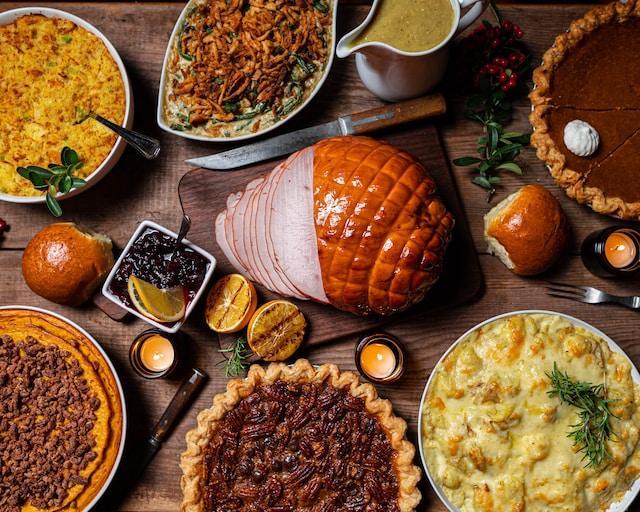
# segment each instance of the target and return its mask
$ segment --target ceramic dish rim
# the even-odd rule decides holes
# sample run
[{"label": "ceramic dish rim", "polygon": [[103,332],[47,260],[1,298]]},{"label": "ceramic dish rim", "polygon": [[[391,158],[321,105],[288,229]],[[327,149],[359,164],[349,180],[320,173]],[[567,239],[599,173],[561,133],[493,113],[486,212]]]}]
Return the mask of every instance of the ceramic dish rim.
[{"label": "ceramic dish rim", "polygon": [[77,330],[86,337],[99,352],[106,363],[116,383],[120,401],[122,413],[122,428],[117,456],[115,460],[108,476],[98,492],[87,506],[85,510],[87,512],[93,508],[102,497],[110,486],[120,465],[124,451],[127,434],[127,428],[128,424],[127,411],[125,396],[121,382],[117,372],[111,360],[106,352],[100,344],[89,332],[72,320],[61,314],[47,309],[35,306],[19,305],[7,305],[5,306],[0,306],[0,310],[27,310],[41,313],[52,316],[68,324]]},{"label": "ceramic dish rim", "polygon": [[113,279],[123,260],[134,242],[138,239],[140,235],[145,229],[150,227],[175,239],[178,234],[153,221],[149,220],[143,220],[137,227],[119,256],[105,280],[101,290],[103,296],[123,309],[150,324],[158,329],[168,333],[176,333],[186,321],[203,294],[214,272],[218,262],[214,256],[200,247],[194,244],[187,239],[183,239],[182,243],[202,256],[209,261],[209,267],[206,272],[202,283],[198,291],[186,309],[184,317],[179,321],[169,326],[155,321],[143,315],[134,308],[127,306],[116,296],[107,289]]},{"label": "ceramic dish rim", "polygon": [[[119,70],[123,84],[125,99],[125,109],[122,126],[130,129],[133,125],[134,110],[133,105],[133,97],[131,85],[125,66],[117,50],[107,37],[91,23],[73,14],[56,8],[35,6],[31,7],[22,7],[8,10],[0,13],[0,26],[10,24],[21,17],[31,14],[39,14],[49,18],[58,18],[70,20],[75,24],[93,34],[103,43]],[[75,189],[66,194],[58,194],[56,198],[60,201],[73,197],[89,189],[103,178],[117,163],[125,149],[127,143],[118,135],[110,151],[96,169],[85,178],[87,184],[83,187]],[[27,204],[45,203],[45,195],[31,196],[19,196],[0,192],[0,201]]]},{"label": "ceramic dish rim", "polygon": [[232,142],[246,140],[259,137],[280,127],[300,113],[313,99],[324,85],[331,71],[336,53],[336,36],[338,0],[331,0],[333,8],[331,27],[331,50],[321,76],[305,100],[294,110],[277,122],[262,130],[256,132],[233,137],[225,137],[200,135],[172,129],[164,119],[165,91],[168,85],[167,76],[168,72],[167,68],[175,38],[182,22],[186,16],[187,10],[198,0],[189,0],[181,12],[175,24],[166,47],[162,68],[158,93],[156,116],[156,122],[162,130],[177,136],[188,139],[209,142]]},{"label": "ceramic dish rim", "polygon": [[[613,339],[597,328],[586,322],[571,315],[550,310],[536,309],[526,309],[495,315],[473,326],[456,339],[454,343],[449,347],[434,366],[425,385],[420,402],[418,416],[418,448],[422,465],[429,482],[440,500],[445,506],[449,512],[461,512],[459,508],[450,502],[439,484],[437,484],[429,469],[424,456],[422,437],[423,410],[428,390],[438,367],[455,348],[473,332],[488,324],[501,319],[517,315],[531,315],[540,314],[557,316],[567,320],[577,327],[581,327],[590,331],[604,340],[612,351],[623,356],[631,366],[631,376],[635,384],[640,385],[640,374],[634,363],[626,353]],[[626,512],[640,492],[640,477],[638,477],[621,499],[611,504],[606,512]]]}]

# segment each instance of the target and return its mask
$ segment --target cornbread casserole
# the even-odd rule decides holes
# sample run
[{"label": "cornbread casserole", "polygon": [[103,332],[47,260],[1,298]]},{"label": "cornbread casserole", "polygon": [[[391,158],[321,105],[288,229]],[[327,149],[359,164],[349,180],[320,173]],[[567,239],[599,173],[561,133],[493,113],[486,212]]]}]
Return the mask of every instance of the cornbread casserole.
[{"label": "cornbread casserole", "polygon": [[0,309],[0,510],[4,512],[72,512],[85,510],[102,489],[109,477],[119,453],[123,432],[123,410],[117,383],[109,365],[97,348],[84,334],[63,320],[48,314],[26,309]]},{"label": "cornbread casserole", "polygon": [[164,118],[172,129],[212,137],[235,137],[262,131],[298,109],[314,90],[324,72],[333,44],[332,24],[333,0],[193,0],[188,8],[171,45],[171,52],[168,57],[166,89],[164,93]]},{"label": "cornbread casserole", "polygon": [[103,43],[97,36],[65,19],[47,17],[40,15],[26,15],[9,24],[0,26],[0,139],[0,192],[18,196],[39,195],[30,182],[18,175],[15,169],[19,166],[35,165],[43,167],[59,161],[61,148],[68,146],[75,150],[85,165],[74,174],[83,178],[95,171],[110,152],[116,141],[115,134],[92,119],[76,125],[76,109],[90,109],[119,124],[123,122],[125,111],[125,92],[120,70]]},{"label": "cornbread casserole", "polygon": [[[430,474],[449,500],[463,512],[520,512],[555,511],[578,512],[604,511],[628,491],[640,472],[640,451],[638,447],[640,423],[640,388],[632,380],[630,364],[624,356],[611,351],[607,342],[588,330],[574,325],[567,319],[547,314],[521,314],[498,319],[477,329],[463,339],[436,368],[424,400],[422,426],[423,455]],[[579,409],[547,394],[552,388],[548,373],[554,369],[554,363],[575,380],[604,385],[605,397],[613,401],[608,405],[617,417],[609,420],[614,434],[606,444],[611,457],[597,467],[587,467],[588,462],[567,434],[579,421]]]}]

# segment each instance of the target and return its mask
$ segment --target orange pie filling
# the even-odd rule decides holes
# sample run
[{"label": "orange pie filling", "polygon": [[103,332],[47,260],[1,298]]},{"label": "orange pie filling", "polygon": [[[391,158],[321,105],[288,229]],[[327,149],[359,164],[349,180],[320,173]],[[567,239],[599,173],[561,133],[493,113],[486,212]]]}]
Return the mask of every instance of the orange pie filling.
[{"label": "orange pie filling", "polygon": [[66,511],[83,511],[103,487],[113,467],[119,449],[122,432],[122,409],[116,383],[108,365],[94,345],[80,332],[61,320],[43,313],[17,310],[0,310],[0,439],[0,510],[9,512]]},{"label": "orange pie filling", "polygon": [[[535,130],[531,140],[539,157],[546,162],[558,184],[565,188],[569,196],[591,205],[594,210],[627,219],[638,219],[640,215],[640,1],[630,0],[625,3],[614,3],[594,9],[583,18],[572,23],[568,32],[558,36],[552,48],[546,52],[542,64],[534,73],[535,90],[531,94],[533,109],[531,120]],[[566,147],[564,140],[564,127],[573,120],[588,122],[598,133],[600,142],[596,152],[589,156],[577,156]]]}]

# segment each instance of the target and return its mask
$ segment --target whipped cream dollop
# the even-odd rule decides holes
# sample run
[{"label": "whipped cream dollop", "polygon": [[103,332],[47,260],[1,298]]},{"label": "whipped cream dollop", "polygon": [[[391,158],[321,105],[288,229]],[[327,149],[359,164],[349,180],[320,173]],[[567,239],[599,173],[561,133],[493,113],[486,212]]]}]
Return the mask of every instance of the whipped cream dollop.
[{"label": "whipped cream dollop", "polygon": [[600,142],[600,138],[596,129],[587,122],[580,120],[575,120],[568,123],[564,129],[564,142],[567,149],[577,156],[584,157],[594,154],[598,147]]}]

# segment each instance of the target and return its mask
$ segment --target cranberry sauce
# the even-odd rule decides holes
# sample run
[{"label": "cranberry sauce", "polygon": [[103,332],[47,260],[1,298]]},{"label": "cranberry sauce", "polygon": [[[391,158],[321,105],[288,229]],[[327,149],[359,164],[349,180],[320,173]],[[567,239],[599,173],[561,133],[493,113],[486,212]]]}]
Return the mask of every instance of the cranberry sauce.
[{"label": "cranberry sauce", "polygon": [[133,307],[127,288],[128,279],[132,274],[141,279],[151,283],[160,288],[167,288],[181,286],[185,288],[186,293],[187,305],[192,301],[202,285],[210,262],[202,255],[183,244],[175,250],[175,239],[152,228],[147,228],[132,244],[122,260],[109,286],[109,291],[119,298],[126,306]]}]

